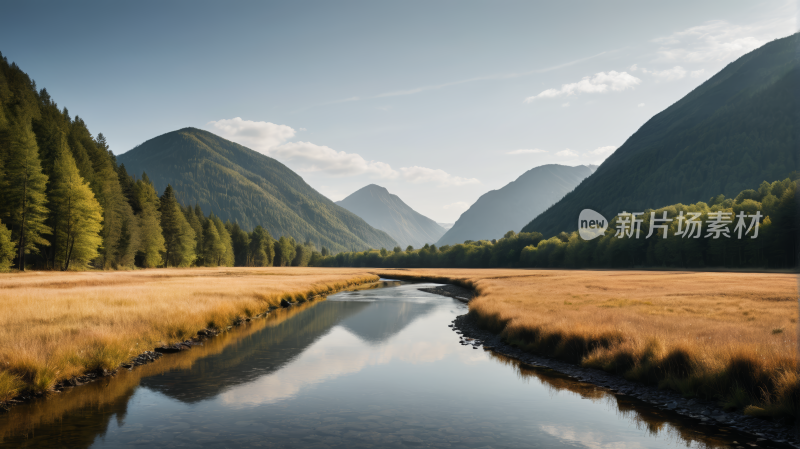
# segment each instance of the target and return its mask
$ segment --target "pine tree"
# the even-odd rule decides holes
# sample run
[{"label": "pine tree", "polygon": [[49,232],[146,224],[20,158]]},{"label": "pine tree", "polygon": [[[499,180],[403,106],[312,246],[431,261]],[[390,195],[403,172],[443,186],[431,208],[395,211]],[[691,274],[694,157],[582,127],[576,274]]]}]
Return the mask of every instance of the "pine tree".
[{"label": "pine tree", "polygon": [[78,269],[85,268],[90,262],[98,256],[98,249],[102,242],[101,232],[102,228],[102,209],[88,185],[80,175],[73,158],[68,152],[64,151],[56,159],[54,166],[54,173],[52,194],[53,210],[56,226],[55,240],[58,242],[56,255],[56,261],[61,270],[65,271],[71,268]]},{"label": "pine tree", "polygon": [[203,225],[203,257],[205,266],[219,266],[221,260],[224,255],[225,248],[220,238],[218,230],[214,222],[213,212],[210,217],[206,219]]},{"label": "pine tree", "polygon": [[38,252],[37,245],[48,246],[49,242],[42,236],[51,233],[51,228],[44,224],[48,214],[45,191],[48,178],[42,171],[35,137],[29,125],[24,123],[12,124],[10,132],[10,144],[5,171],[6,178],[4,195],[10,215],[10,222],[14,239],[17,243],[19,269],[25,271],[25,254]]},{"label": "pine tree", "polygon": [[160,199],[159,206],[160,218],[160,222],[165,244],[164,259],[166,266],[177,265],[174,259],[180,259],[180,255],[176,258],[175,254],[179,249],[181,235],[183,230],[182,221],[185,221],[173,192],[171,185],[168,185]]},{"label": "pine tree", "polygon": [[234,266],[234,255],[232,241],[231,237],[223,222],[217,217],[213,216],[213,221],[217,229],[220,240],[223,250],[218,261],[217,266],[225,266],[230,267]]},{"label": "pine tree", "polygon": [[142,179],[136,182],[136,191],[138,200],[142,208],[142,212],[139,215],[139,230],[140,240],[139,251],[143,257],[142,265],[147,268],[159,267],[162,263],[162,259],[161,252],[165,250],[165,245],[160,223],[160,215],[158,211],[159,200],[156,192],[148,177],[144,173]]},{"label": "pine tree", "polygon": [[15,255],[16,246],[11,237],[11,231],[7,229],[5,225],[0,222],[0,272],[8,271],[8,269],[12,266]]},{"label": "pine tree", "polygon": [[274,241],[269,232],[259,225],[254,230],[250,236],[250,259],[247,266],[265,267],[272,265],[275,254],[273,243]]},{"label": "pine tree", "polygon": [[203,256],[203,220],[197,216],[191,206],[188,206],[183,209],[184,216],[187,222],[194,232],[195,240],[195,247],[194,251],[196,255],[195,263],[198,267],[204,265]]}]

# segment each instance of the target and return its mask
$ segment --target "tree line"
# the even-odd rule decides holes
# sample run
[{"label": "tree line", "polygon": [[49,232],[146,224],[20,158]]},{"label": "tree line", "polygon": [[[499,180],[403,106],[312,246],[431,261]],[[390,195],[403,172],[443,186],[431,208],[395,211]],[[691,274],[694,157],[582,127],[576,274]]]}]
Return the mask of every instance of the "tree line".
[{"label": "tree line", "polygon": [[94,137],[81,117],[71,117],[67,108],[60,109],[45,89],[37,90],[36,84],[16,65],[0,55],[0,272],[13,267],[23,270],[30,266],[39,269],[64,270],[95,269],[125,269],[138,267],[236,266],[306,265],[328,253],[327,248],[318,253],[310,242],[300,243],[286,236],[275,239],[260,225],[248,233],[236,223],[223,222],[212,213],[206,216],[199,206],[192,207],[179,204],[174,190],[169,185],[160,197],[145,173],[138,179],[128,174],[124,166],[118,164],[102,133]]},{"label": "tree line", "polygon": [[[581,238],[578,231],[570,233],[564,232],[545,240],[541,232],[509,232],[499,240],[466,241],[462,244],[441,246],[427,245],[417,250],[412,247],[341,253],[315,259],[315,265],[332,267],[484,268],[495,267],[524,268],[624,268],[647,267],[684,268],[722,267],[731,268],[793,268],[798,266],[798,237],[800,233],[800,208],[797,200],[798,174],[794,173],[790,178],[770,183],[765,181],[756,189],[746,189],[733,198],[726,198],[722,194],[691,205],[677,204],[657,209],[646,209],[641,216],[643,232],[638,239],[634,235],[617,237],[618,216],[614,217],[603,235],[588,241]],[[735,230],[736,220],[724,226],[730,238],[687,238],[678,234],[679,216],[699,213],[699,219],[706,225],[717,212],[729,213],[732,218],[741,212],[748,216],[755,215],[757,210],[761,216],[756,239],[752,230],[740,240]],[[667,228],[646,239],[652,215],[660,219],[665,211],[670,222]],[[707,228],[703,225],[703,237]]]}]

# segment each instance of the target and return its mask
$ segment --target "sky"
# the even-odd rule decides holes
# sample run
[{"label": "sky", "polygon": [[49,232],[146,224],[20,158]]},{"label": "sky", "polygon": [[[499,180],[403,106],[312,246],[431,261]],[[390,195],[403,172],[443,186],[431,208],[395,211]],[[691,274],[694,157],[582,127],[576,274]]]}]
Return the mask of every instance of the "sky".
[{"label": "sky", "polygon": [[154,137],[186,127],[202,128],[274,158],[300,174],[308,184],[336,202],[369,183],[384,186],[419,212],[439,222],[451,223],[484,193],[506,185],[531,168],[546,164],[599,164],[643,124],[742,55],[770,41],[797,32],[798,1],[544,2],[407,1],[401,2],[206,2],[202,1],[74,2],[33,1],[6,3],[0,35],[0,51],[48,91],[59,106],[84,119],[92,133],[103,133],[115,154],[121,154]]}]

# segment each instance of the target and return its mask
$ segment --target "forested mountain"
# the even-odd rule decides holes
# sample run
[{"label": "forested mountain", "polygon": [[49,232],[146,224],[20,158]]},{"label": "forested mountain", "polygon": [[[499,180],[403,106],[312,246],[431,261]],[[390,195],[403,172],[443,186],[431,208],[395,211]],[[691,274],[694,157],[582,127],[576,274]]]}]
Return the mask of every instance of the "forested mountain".
[{"label": "forested mountain", "polygon": [[238,223],[241,228],[248,231],[261,224],[272,236],[289,235],[300,241],[309,241],[318,247],[324,246],[335,252],[339,251],[386,247],[391,248],[397,244],[389,235],[372,227],[356,215],[338,206],[312,188],[298,175],[278,161],[206,131],[193,128],[186,128],[156,137],[117,157],[129,173],[146,173],[159,192],[169,184],[176,190],[179,201],[184,204],[199,204],[203,210],[210,211],[222,219]]},{"label": "forested mountain", "polygon": [[[624,268],[649,267],[701,268],[706,267],[796,269],[800,255],[795,251],[800,240],[800,211],[797,200],[800,195],[800,173],[788,178],[771,182],[765,181],[730,198],[718,194],[709,201],[686,205],[678,204],[644,209],[633,227],[613,216],[605,232],[597,238],[586,240],[579,236],[579,232],[562,232],[548,239],[538,232],[508,232],[496,241],[481,240],[441,246],[427,245],[415,250],[374,251],[352,252],[314,258],[310,263],[319,266],[434,268],[493,268],[497,267],[528,268]],[[652,218],[653,232],[651,236],[650,227]],[[636,227],[642,232],[633,232]]]},{"label": "forested mountain", "polygon": [[533,218],[555,203],[578,185],[581,181],[592,173],[592,169],[587,166],[572,167],[553,164],[533,168],[502,188],[490,191],[480,197],[437,242],[439,246],[443,245],[461,243],[467,240],[488,240],[502,238],[504,234],[510,230],[517,232]]},{"label": "forested mountain", "polygon": [[730,197],[752,185],[758,185],[765,180],[784,179],[800,166],[800,155],[798,138],[800,75],[799,59],[800,33],[786,38],[775,40],[741,57],[680,100],[649,120],[619,148],[589,177],[574,190],[523,228],[524,232],[538,231],[547,236],[577,229],[577,217],[581,210],[588,208],[599,212],[609,219],[622,211],[640,211],[650,206],[676,203],[691,204],[721,194]]},{"label": "forested mountain", "polygon": [[417,248],[429,243],[434,243],[444,234],[445,230],[432,220],[418,213],[408,206],[396,195],[390,193],[383,187],[371,184],[353,193],[343,200],[336,203],[362,218],[370,225],[387,233],[392,237],[404,248],[410,245]]},{"label": "forested mountain", "polygon": [[[139,151],[140,158],[132,158],[135,177],[116,161],[102,134],[92,135],[83,119],[71,117],[66,108],[60,109],[45,89],[37,90],[36,84],[20,68],[0,55],[0,272],[12,267],[63,270],[177,266],[305,266],[331,252],[322,244],[336,249],[382,247],[396,244],[387,234],[372,228],[357,216],[339,207],[308,187],[298,176],[279,163],[197,129],[172,134],[171,144]],[[156,174],[176,172],[183,187],[202,186],[203,197],[212,199],[205,215],[200,204],[189,204],[185,194],[165,182],[156,189],[148,176],[135,165],[141,160],[153,162]],[[262,205],[257,218],[244,214],[252,231],[244,231],[237,222],[224,221],[216,214],[235,215],[239,204]],[[229,162],[231,158],[274,178],[273,184]],[[273,235],[256,218],[272,219]],[[235,196],[244,184],[247,197]]]}]

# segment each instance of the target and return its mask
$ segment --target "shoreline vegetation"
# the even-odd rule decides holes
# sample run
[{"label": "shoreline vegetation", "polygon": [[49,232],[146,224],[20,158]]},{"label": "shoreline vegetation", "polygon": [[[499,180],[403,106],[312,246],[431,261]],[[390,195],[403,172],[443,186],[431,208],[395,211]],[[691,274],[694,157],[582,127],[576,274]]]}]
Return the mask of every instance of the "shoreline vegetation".
[{"label": "shoreline vegetation", "polygon": [[212,268],[170,269],[103,272],[34,272],[0,275],[0,341],[5,342],[0,349],[0,404],[10,401],[22,393],[41,394],[51,391],[58,382],[96,371],[113,371],[139,354],[194,337],[203,329],[225,330],[228,326],[280,306],[282,301],[303,302],[315,296],[323,296],[357,285],[378,281],[379,277],[361,269],[325,269],[296,267],[291,269],[281,268]]},{"label": "shoreline vegetation", "polygon": [[798,372],[798,291],[796,275],[787,273],[766,273],[559,270],[418,269],[375,271],[382,277],[453,284],[474,290],[477,295],[469,304],[469,315],[480,327],[498,334],[505,342],[526,351],[601,370],[635,381],[675,391],[687,398],[696,397],[717,402],[727,410],[742,412],[747,415],[794,421],[800,414],[800,376]]}]

